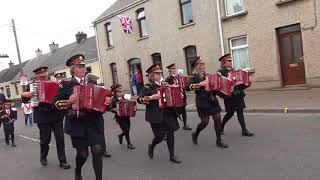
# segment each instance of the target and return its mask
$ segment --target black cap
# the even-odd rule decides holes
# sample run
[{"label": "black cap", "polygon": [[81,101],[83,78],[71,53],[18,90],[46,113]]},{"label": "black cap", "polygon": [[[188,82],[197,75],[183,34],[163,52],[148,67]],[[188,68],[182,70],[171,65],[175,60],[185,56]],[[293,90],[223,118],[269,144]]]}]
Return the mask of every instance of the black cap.
[{"label": "black cap", "polygon": [[219,58],[219,61],[222,61],[225,57],[230,56],[232,55],[229,53],[228,53],[224,55]]},{"label": "black cap", "polygon": [[110,88],[112,89],[110,90],[114,92],[117,88],[118,88],[122,86],[121,84],[113,84]]},{"label": "black cap", "polygon": [[173,63],[169,65],[165,68],[169,69],[176,65],[177,64]]},{"label": "black cap", "polygon": [[81,64],[85,65],[84,59],[85,59],[84,55],[80,54],[75,54],[77,55],[74,55],[71,57],[66,61],[66,65],[70,67],[71,66],[77,64]]},{"label": "black cap", "polygon": [[41,66],[37,68],[32,71],[36,74],[42,73],[48,70],[48,67],[46,66]]},{"label": "black cap", "polygon": [[162,71],[159,64],[154,64],[150,66],[146,71],[146,73],[150,74],[151,73],[156,72],[161,73]]},{"label": "black cap", "polygon": [[200,58],[202,57],[198,56],[196,58],[192,63],[192,67],[194,67],[198,65],[199,64],[204,63],[204,61]]}]

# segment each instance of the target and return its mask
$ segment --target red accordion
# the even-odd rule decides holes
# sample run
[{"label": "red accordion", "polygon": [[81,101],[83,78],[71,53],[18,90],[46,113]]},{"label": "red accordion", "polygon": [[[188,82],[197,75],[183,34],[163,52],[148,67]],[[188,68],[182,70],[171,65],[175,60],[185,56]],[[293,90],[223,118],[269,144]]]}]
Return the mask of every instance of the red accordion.
[{"label": "red accordion", "polygon": [[174,78],[176,78],[178,82],[177,86],[178,85],[183,89],[185,89],[185,87],[188,82],[190,78],[189,76],[177,76]]},{"label": "red accordion", "polygon": [[249,72],[248,71],[240,70],[234,70],[236,71],[231,71],[230,70],[229,75],[233,81],[234,86],[242,85],[246,88],[251,86],[251,77]]},{"label": "red accordion", "polygon": [[206,90],[209,91],[216,91],[220,92],[225,95],[230,96],[231,96],[234,89],[233,83],[230,79],[226,78],[220,74],[216,73],[217,74],[206,74],[206,79],[208,82],[208,86],[206,86]]},{"label": "red accordion", "polygon": [[30,91],[33,92],[33,96],[31,98],[31,103],[32,107],[35,107],[43,103],[48,103],[48,104],[52,103],[53,99],[57,92],[59,87],[59,85],[57,82],[49,81],[40,81],[30,84]]},{"label": "red accordion", "polygon": [[121,100],[116,103],[116,110],[117,116],[122,117],[134,117],[136,114],[136,103],[135,101]]},{"label": "red accordion", "polygon": [[73,94],[77,96],[77,101],[72,105],[72,109],[77,111],[82,110],[92,110],[101,112],[105,112],[106,111],[105,98],[108,97],[112,97],[112,91],[108,89],[105,88],[105,87],[92,84],[87,84],[83,85],[78,85],[73,87]]},{"label": "red accordion", "polygon": [[181,107],[185,105],[183,92],[180,86],[174,85],[164,85],[158,89],[158,93],[160,97],[159,102],[159,107],[160,109],[164,109],[172,107]]}]

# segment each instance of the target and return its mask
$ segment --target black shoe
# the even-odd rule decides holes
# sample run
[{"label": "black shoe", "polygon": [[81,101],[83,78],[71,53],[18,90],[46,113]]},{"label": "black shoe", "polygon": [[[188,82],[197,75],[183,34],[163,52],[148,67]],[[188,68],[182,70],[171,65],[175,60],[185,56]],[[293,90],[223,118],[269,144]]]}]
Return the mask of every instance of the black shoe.
[{"label": "black shoe", "polygon": [[128,144],[127,147],[129,149],[135,149],[135,148],[132,144]]},{"label": "black shoe", "polygon": [[119,144],[123,144],[123,135],[121,134],[118,135],[119,140]]},{"label": "black shoe", "polygon": [[76,171],[78,170],[75,170],[75,171],[75,180],[82,180],[81,171],[80,173]]},{"label": "black shoe", "polygon": [[154,148],[152,148],[151,144],[149,144],[148,149],[148,155],[150,159],[153,159],[154,155],[153,150],[154,152]]},{"label": "black shoe", "polygon": [[229,147],[228,144],[224,143],[222,140],[218,142],[216,142],[216,146],[222,148],[228,148]]},{"label": "black shoe", "polygon": [[192,132],[191,137],[192,135],[192,142],[196,145],[198,145],[198,141],[197,138],[198,138],[195,134],[195,132]]},{"label": "black shoe", "polygon": [[60,162],[59,167],[65,169],[70,169],[71,167],[71,165],[69,163],[65,162]]},{"label": "black shoe", "polygon": [[192,128],[191,128],[186,125],[186,126],[183,127],[183,130],[192,130]]},{"label": "black shoe", "polygon": [[246,136],[249,137],[254,136],[254,133],[253,133],[248,130],[242,132],[242,136]]},{"label": "black shoe", "polygon": [[111,157],[111,154],[109,152],[105,151],[104,152],[103,156],[109,158]]},{"label": "black shoe", "polygon": [[221,133],[221,135],[225,135],[224,132],[224,130],[222,130]]},{"label": "black shoe", "polygon": [[40,158],[40,162],[42,166],[47,166],[47,159],[45,158]]},{"label": "black shoe", "polygon": [[173,157],[170,157],[170,161],[174,163],[177,163],[178,164],[182,162],[183,161],[179,160],[179,158],[175,156],[171,156]]},{"label": "black shoe", "polygon": [[16,147],[16,144],[14,143],[13,142],[11,146],[13,147]]},{"label": "black shoe", "polygon": [[6,145],[9,146],[9,142],[6,142]]}]

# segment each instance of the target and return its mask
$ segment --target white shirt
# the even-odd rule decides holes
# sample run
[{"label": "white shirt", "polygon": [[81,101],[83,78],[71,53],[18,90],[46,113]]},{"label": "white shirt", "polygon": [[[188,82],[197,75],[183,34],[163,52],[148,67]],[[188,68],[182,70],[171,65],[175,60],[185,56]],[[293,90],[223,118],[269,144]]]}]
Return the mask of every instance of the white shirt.
[{"label": "white shirt", "polygon": [[22,103],[21,109],[22,107],[23,109],[24,114],[31,114],[33,111],[31,105],[31,103],[25,103],[27,104]]},{"label": "white shirt", "polygon": [[83,83],[81,84],[85,84],[84,78],[80,78],[75,76],[74,77],[81,85],[80,81],[81,83],[81,79]]}]

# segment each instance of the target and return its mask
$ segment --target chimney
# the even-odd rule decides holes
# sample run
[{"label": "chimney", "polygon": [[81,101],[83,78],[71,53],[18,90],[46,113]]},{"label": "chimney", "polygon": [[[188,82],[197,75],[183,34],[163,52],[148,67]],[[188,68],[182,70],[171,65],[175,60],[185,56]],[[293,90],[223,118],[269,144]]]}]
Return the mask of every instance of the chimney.
[{"label": "chimney", "polygon": [[54,43],[53,41],[52,44],[49,44],[50,50],[51,53],[55,52],[59,47],[59,45]]},{"label": "chimney", "polygon": [[9,67],[10,68],[15,64],[11,61],[8,63]]},{"label": "chimney", "polygon": [[42,56],[42,50],[40,50],[39,48],[34,52],[36,52],[36,56],[39,57],[41,54]]},{"label": "chimney", "polygon": [[87,34],[83,32],[79,32],[75,35],[76,37],[76,41],[78,45],[81,41],[82,41],[86,39],[87,39]]}]

